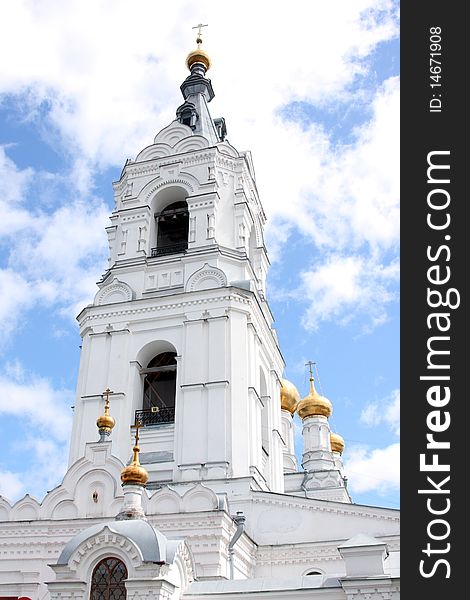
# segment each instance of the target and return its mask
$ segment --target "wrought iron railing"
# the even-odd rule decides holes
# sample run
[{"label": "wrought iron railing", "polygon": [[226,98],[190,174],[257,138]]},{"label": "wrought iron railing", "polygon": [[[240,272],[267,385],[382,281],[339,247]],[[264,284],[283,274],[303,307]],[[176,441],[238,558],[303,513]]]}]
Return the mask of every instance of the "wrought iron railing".
[{"label": "wrought iron railing", "polygon": [[149,409],[135,410],[135,423],[142,426],[146,426],[164,423],[172,423],[175,419],[175,407],[162,407],[164,408],[154,407]]},{"label": "wrought iron railing", "polygon": [[181,242],[179,243],[153,248],[151,250],[151,257],[155,257],[183,252],[187,250],[187,242]]}]

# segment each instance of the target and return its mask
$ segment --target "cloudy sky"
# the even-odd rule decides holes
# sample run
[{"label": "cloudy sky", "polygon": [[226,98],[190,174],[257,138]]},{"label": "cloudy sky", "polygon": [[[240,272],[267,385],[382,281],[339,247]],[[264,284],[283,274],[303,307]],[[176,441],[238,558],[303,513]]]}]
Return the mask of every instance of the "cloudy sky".
[{"label": "cloudy sky", "polygon": [[[66,466],[80,343],[75,316],[93,297],[108,256],[105,229],[113,204],[111,181],[117,180],[125,160],[136,156],[171,119],[182,100],[178,87],[187,75],[184,58],[195,47],[193,25],[207,23],[204,46],[214,62],[209,73],[216,95],[210,106],[213,117],[225,116],[229,140],[238,150],[252,150],[259,192],[269,221],[266,234],[271,263],[268,294],[286,364],[285,376],[296,384],[303,397],[308,391],[307,359],[318,363],[317,388],[333,402],[332,428],[346,439],[344,459],[354,502],[398,507],[399,459],[398,161],[399,81],[398,2],[386,0],[328,0],[266,3],[240,0],[235,4],[205,0],[164,2],[149,0],[16,0],[2,5],[0,24],[0,253],[0,493],[14,502],[28,492],[39,500],[60,481]],[[301,449],[301,423],[297,423],[297,442]]]}]

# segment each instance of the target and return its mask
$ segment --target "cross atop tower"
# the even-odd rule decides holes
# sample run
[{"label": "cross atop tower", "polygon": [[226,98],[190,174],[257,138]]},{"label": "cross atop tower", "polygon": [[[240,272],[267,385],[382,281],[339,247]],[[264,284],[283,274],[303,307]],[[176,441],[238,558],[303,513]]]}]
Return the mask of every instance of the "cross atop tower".
[{"label": "cross atop tower", "polygon": [[310,379],[313,379],[313,372],[312,368],[314,364],[316,367],[316,362],[310,361],[306,362],[308,363],[304,363],[306,364],[304,365],[309,367],[310,377]]},{"label": "cross atop tower", "polygon": [[109,407],[109,395],[114,393],[109,388],[109,387],[103,392],[102,396],[104,397],[105,401],[105,407]]},{"label": "cross atop tower", "polygon": [[191,28],[194,29],[198,29],[196,41],[197,45],[198,43],[198,48],[202,41],[202,28],[208,26],[208,24],[204,24],[200,23],[199,24]]}]

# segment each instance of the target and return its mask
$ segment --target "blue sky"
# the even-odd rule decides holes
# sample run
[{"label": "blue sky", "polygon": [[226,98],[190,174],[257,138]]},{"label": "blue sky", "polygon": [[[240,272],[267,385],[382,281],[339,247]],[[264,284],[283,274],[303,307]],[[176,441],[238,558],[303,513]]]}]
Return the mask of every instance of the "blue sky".
[{"label": "blue sky", "polygon": [[[273,3],[268,13],[260,6],[240,1],[240,20],[231,18],[222,2],[202,1],[196,5],[180,1],[164,7],[148,0],[139,0],[132,12],[123,0],[52,2],[10,2],[0,26],[0,49],[9,58],[0,65],[0,197],[3,219],[0,223],[0,398],[0,493],[15,501],[28,491],[39,499],[60,481],[66,465],[80,342],[74,316],[92,299],[106,263],[107,245],[105,231],[113,203],[111,182],[118,179],[126,157],[135,157],[172,118],[181,101],[179,86],[186,75],[184,58],[195,42],[191,27],[201,21],[209,23],[204,46],[214,60],[210,75],[217,96],[211,104],[212,117],[226,117],[229,141],[239,150],[252,150],[259,192],[268,218],[266,237],[272,265],[268,283],[268,295],[286,365],[285,376],[296,384],[302,396],[308,392],[307,359],[317,362],[320,391],[333,402],[332,428],[346,438],[344,461],[354,502],[398,507],[399,390],[398,221],[398,94],[399,52],[397,2],[365,0],[297,3],[294,11]],[[297,424],[297,443],[301,452],[300,420]],[[249,6],[250,20],[242,17]]]}]

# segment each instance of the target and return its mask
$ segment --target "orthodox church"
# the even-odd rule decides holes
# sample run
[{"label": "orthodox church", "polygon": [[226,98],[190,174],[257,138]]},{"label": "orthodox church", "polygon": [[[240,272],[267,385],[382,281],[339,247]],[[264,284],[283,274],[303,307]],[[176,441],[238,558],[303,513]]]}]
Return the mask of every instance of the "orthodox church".
[{"label": "orthodox church", "polygon": [[[269,263],[263,237],[265,217],[258,193],[251,154],[237,150],[227,141],[225,119],[211,117],[208,106],[215,93],[206,73],[211,63],[198,34],[197,48],[185,60],[190,73],[181,86],[184,102],[176,109],[176,116],[134,160],[128,159],[114,188],[115,204],[107,230],[110,261],[93,302],[78,315],[82,344],[68,469],[62,482],[39,502],[28,495],[14,504],[0,497],[0,598],[118,600],[124,599],[199,600],[265,599],[392,600],[399,598],[399,513],[395,510],[352,503],[342,463],[343,439],[330,429],[331,402],[317,393],[312,375],[309,393],[301,400],[295,386],[282,378],[284,364],[265,291]],[[293,414],[303,419],[303,462],[298,466],[294,448]]]}]

